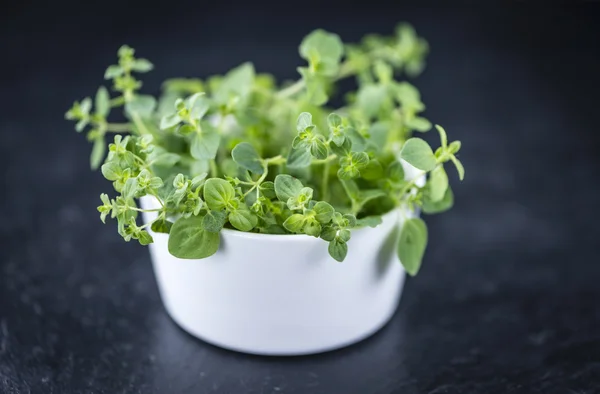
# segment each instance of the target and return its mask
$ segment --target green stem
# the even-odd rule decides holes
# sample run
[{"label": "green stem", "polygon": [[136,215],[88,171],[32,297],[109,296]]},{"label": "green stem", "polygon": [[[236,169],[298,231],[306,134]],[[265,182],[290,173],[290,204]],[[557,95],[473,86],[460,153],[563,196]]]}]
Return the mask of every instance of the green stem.
[{"label": "green stem", "polygon": [[298,93],[305,87],[305,83],[303,79],[300,79],[293,84],[281,90],[276,94],[278,98],[286,98],[291,97]]},{"label": "green stem", "polygon": [[138,114],[134,112],[131,112],[131,116],[134,123],[135,124],[140,135],[148,134],[152,134],[146,127],[142,120]]},{"label": "green stem", "polygon": [[[293,96],[301,91],[305,88],[305,83],[304,79],[300,79],[293,84],[283,89],[276,93],[276,96],[281,99],[282,98],[288,98]],[[339,69],[338,75],[333,78],[333,82],[350,76],[354,74],[356,70],[354,70],[353,65],[347,61],[342,63]]]},{"label": "green stem", "polygon": [[247,192],[245,192],[243,196],[244,198],[261,184],[266,178],[268,174],[268,159],[263,162],[264,173],[261,176]]},{"label": "green stem", "polygon": [[117,107],[122,105],[125,103],[125,99],[124,96],[119,96],[110,100],[110,106],[113,107]]},{"label": "green stem", "polygon": [[127,123],[106,123],[105,128],[106,131],[109,132],[119,133],[122,132],[130,132],[132,129],[131,124]]},{"label": "green stem", "polygon": [[215,159],[211,159],[209,162],[210,168],[210,173],[212,178],[214,178],[218,176],[218,170]]},{"label": "green stem", "polygon": [[323,168],[322,187],[321,185],[322,195],[322,200],[327,201],[329,200],[329,196],[328,187],[329,177],[330,163],[331,162],[327,161],[324,164]]},{"label": "green stem", "polygon": [[163,208],[149,209],[143,209],[139,208],[129,207],[130,210],[132,210],[140,212],[156,212],[163,211]]}]

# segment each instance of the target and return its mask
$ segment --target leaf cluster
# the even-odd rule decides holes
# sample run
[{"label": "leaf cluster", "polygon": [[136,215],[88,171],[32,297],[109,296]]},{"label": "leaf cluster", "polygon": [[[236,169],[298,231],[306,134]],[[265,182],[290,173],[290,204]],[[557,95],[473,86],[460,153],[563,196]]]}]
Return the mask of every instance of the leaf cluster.
[{"label": "leaf cluster", "polygon": [[[318,29],[305,37],[299,47],[299,54],[307,63],[298,69],[300,80],[279,86],[271,75],[257,73],[251,63],[245,63],[224,74],[201,79],[178,78],[167,80],[159,97],[141,94],[142,83],[136,76],[154,69],[151,61],[136,57],[133,48],[124,45],[118,50],[118,63],[108,67],[104,76],[112,85],[112,93],[103,85],[95,94],[75,103],[66,114],[67,119],[75,121],[75,131],[86,133],[93,146],[90,162],[92,169],[99,168],[106,179],[112,182],[116,197],[101,194],[102,205],[98,207],[102,221],[109,217],[116,219],[119,232],[127,242],[134,238],[144,245],[153,242],[151,233],[169,233],[169,252],[180,258],[205,258],[219,249],[219,232],[226,228],[268,234],[303,234],[327,241],[330,255],[337,261],[345,260],[353,228],[379,225],[383,214],[395,209],[405,212],[420,210],[428,214],[444,212],[453,205],[453,197],[445,167],[447,163],[455,167],[462,181],[464,169],[457,156],[461,146],[459,141],[448,142],[445,129],[435,124],[441,142],[435,150],[424,140],[412,134],[428,132],[433,126],[423,115],[425,108],[418,89],[401,76],[415,77],[424,69],[428,45],[408,24],[400,24],[392,37],[366,36],[360,43],[344,44],[338,35]],[[397,252],[407,271],[413,275],[418,272],[427,243],[427,229],[423,220],[410,216],[402,219]],[[349,77],[356,78],[357,88],[345,94],[345,104],[340,108],[331,108],[330,99],[339,87],[338,81]],[[159,208],[147,210],[139,208],[136,201],[143,196],[151,196],[159,202]],[[137,225],[138,212],[155,211],[156,219],[143,225]],[[109,118],[121,116],[122,122],[110,122]]]}]

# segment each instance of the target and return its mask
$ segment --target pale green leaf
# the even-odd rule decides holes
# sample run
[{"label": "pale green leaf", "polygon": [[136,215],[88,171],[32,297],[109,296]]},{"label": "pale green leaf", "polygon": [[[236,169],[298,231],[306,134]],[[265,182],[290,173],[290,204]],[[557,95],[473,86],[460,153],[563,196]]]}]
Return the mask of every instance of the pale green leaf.
[{"label": "pale green leaf", "polygon": [[293,233],[300,233],[304,227],[305,221],[305,217],[301,214],[294,214],[287,218],[283,224],[284,227],[289,231]]},{"label": "pale green leaf", "polygon": [[157,104],[156,100],[153,96],[145,95],[135,95],[131,101],[126,102],[125,107],[126,112],[131,116],[136,114],[142,117],[147,117],[151,116]]},{"label": "pale green leaf", "polygon": [[229,221],[233,227],[241,231],[249,231],[253,229],[258,223],[258,218],[250,211],[246,205],[242,204],[239,208],[230,212],[229,217]]},{"label": "pale green leaf", "polygon": [[368,216],[357,220],[357,226],[362,227],[366,227],[366,226],[374,228],[375,227],[382,223],[382,219],[381,216],[377,215],[372,215],[374,216]]},{"label": "pale green leaf", "polygon": [[90,158],[90,163],[91,169],[96,170],[101,164],[104,158],[106,151],[106,145],[103,137],[99,137],[94,140],[92,151]]},{"label": "pale green leaf", "polygon": [[136,59],[133,63],[131,69],[134,71],[143,73],[146,72],[150,71],[153,69],[153,65],[149,60],[142,58],[138,59]]},{"label": "pale green leaf", "polygon": [[431,171],[436,165],[436,159],[430,146],[423,140],[419,138],[411,138],[405,142],[400,153],[400,157],[413,166],[424,171]]},{"label": "pale green leaf", "polygon": [[201,132],[197,132],[192,136],[192,140],[190,150],[191,155],[196,159],[215,159],[219,147],[220,141],[220,134],[214,130],[206,129]]},{"label": "pale green leaf", "polygon": [[345,259],[348,251],[348,247],[346,243],[340,241],[337,238],[330,242],[328,247],[328,251],[331,257],[335,259],[336,261],[341,262]]},{"label": "pale green leaf", "polygon": [[296,128],[298,132],[301,132],[307,129],[308,127],[313,125],[312,122],[312,115],[307,112],[303,112],[298,116],[296,124]]},{"label": "pale green leaf", "polygon": [[208,232],[202,226],[203,216],[189,216],[191,217],[178,219],[172,226],[168,240],[168,249],[171,254],[176,257],[186,259],[200,259],[208,257],[214,254],[218,250],[220,242],[220,238],[218,233]]},{"label": "pale green leaf", "polygon": [[221,210],[227,207],[231,200],[235,199],[235,191],[232,185],[224,179],[216,178],[210,178],[205,182],[203,191],[204,199],[209,208],[213,210]]},{"label": "pale green leaf", "polygon": [[425,189],[422,208],[423,212],[427,214],[436,214],[444,212],[452,208],[454,201],[454,196],[452,191],[449,186],[441,200],[434,202],[429,198],[427,189]]},{"label": "pale green leaf", "polygon": [[431,173],[427,185],[429,193],[429,197],[431,202],[436,202],[442,199],[444,196],[448,187],[448,177],[442,165],[438,165]]},{"label": "pale green leaf", "polygon": [[102,85],[98,90],[96,94],[95,101],[95,108],[96,114],[104,118],[109,114],[110,108],[110,97],[107,89]]},{"label": "pale green leaf", "polygon": [[202,226],[206,231],[216,233],[220,231],[223,227],[227,219],[227,215],[225,211],[209,210],[204,217],[202,221]]},{"label": "pale green leaf", "polygon": [[304,38],[300,46],[299,50],[301,57],[311,62],[315,60],[322,61],[327,61],[335,63],[340,61],[344,51],[344,47],[342,42],[338,35],[327,32],[321,29],[317,29]]},{"label": "pale green leaf", "polygon": [[249,143],[245,142],[241,142],[235,146],[231,153],[233,160],[240,166],[245,169],[257,174],[264,174],[264,169],[260,157],[253,146]]},{"label": "pale green leaf", "polygon": [[328,155],[328,151],[327,146],[324,141],[318,138],[317,138],[311,143],[310,147],[310,151],[311,155],[317,159],[321,160],[326,159]]},{"label": "pale green leaf", "polygon": [[314,210],[315,214],[315,218],[322,224],[326,224],[330,222],[333,216],[334,212],[334,208],[328,203],[324,201],[318,201],[312,209]]},{"label": "pale green leaf", "polygon": [[407,273],[412,276],[415,276],[419,271],[428,240],[428,232],[425,222],[419,218],[412,218],[406,220],[403,225],[400,235],[398,246],[398,256]]},{"label": "pale green leaf", "polygon": [[465,171],[463,166],[461,162],[453,155],[450,158],[454,164],[456,168],[459,175],[459,179],[462,181],[464,179]]},{"label": "pale green leaf", "polygon": [[287,202],[291,198],[298,196],[303,188],[302,183],[297,179],[289,175],[285,174],[280,174],[276,176],[274,183],[275,192],[277,196],[280,201]]}]

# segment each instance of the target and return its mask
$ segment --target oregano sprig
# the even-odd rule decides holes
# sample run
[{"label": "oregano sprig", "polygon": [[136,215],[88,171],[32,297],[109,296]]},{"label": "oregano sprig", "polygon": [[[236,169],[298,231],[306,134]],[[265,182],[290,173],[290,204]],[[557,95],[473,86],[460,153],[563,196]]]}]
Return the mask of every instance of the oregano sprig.
[{"label": "oregano sprig", "polygon": [[[103,223],[109,217],[116,220],[119,233],[127,241],[134,239],[145,245],[152,242],[152,232],[169,234],[168,246],[170,253],[179,258],[201,259],[216,253],[220,244],[220,232],[224,229],[271,234],[295,234],[319,238],[328,243],[328,251],[334,260],[343,261],[348,254],[353,230],[360,227],[376,227],[385,213],[397,209],[405,216],[399,222],[398,255],[407,272],[413,276],[419,271],[428,240],[426,222],[412,214],[419,209],[426,214],[445,212],[454,204],[446,163],[455,168],[461,181],[464,177],[464,168],[458,157],[461,141],[449,142],[445,129],[435,124],[441,143],[434,149],[424,140],[412,135],[429,131],[433,124],[422,115],[426,108],[416,87],[401,77],[418,75],[424,68],[428,45],[409,24],[400,24],[392,36],[368,35],[360,43],[344,44],[338,35],[319,29],[306,36],[299,46],[299,55],[307,63],[298,69],[299,80],[278,86],[272,75],[257,73],[251,63],[245,63],[224,74],[206,78],[168,79],[159,98],[143,94],[138,74],[151,71],[154,67],[150,61],[137,57],[132,47],[122,46],[118,52],[118,62],[107,68],[104,77],[112,83],[112,92],[102,85],[93,96],[76,102],[64,117],[74,121],[77,133],[87,131],[87,137],[93,144],[90,162],[92,168],[99,168],[106,179],[112,182],[114,198],[103,192],[98,210]],[[332,108],[328,102],[339,80],[354,76],[358,85],[355,91],[347,92],[342,108]],[[137,199],[148,195],[158,202],[155,209],[138,208]],[[143,212],[153,214],[154,220],[140,225],[139,214]],[[111,122],[117,108],[125,116],[126,122]],[[105,142],[109,133],[114,134],[109,145]]]}]

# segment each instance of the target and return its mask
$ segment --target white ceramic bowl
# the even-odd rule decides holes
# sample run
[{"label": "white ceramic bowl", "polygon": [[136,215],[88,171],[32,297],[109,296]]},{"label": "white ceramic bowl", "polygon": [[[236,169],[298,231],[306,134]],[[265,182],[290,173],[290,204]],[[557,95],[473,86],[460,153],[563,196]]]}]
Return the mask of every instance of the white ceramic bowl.
[{"label": "white ceramic bowl", "polygon": [[[396,310],[404,284],[405,272],[396,255],[396,243],[401,218],[414,216],[410,211],[402,213],[397,210],[384,215],[382,225],[353,230],[346,259],[341,264],[329,256],[326,241],[305,235],[271,235],[248,233],[226,229],[221,232],[221,246],[217,253],[205,259],[197,260],[178,259],[168,252],[168,235],[152,233],[155,242],[150,245],[150,252],[161,296],[166,309],[175,322],[191,334],[209,343],[232,350],[261,355],[300,355],[322,352],[350,345],[373,334],[389,320]],[[158,208],[158,202],[149,196],[141,199],[141,206],[146,209]],[[144,213],[145,221],[153,220],[155,213]]]}]

